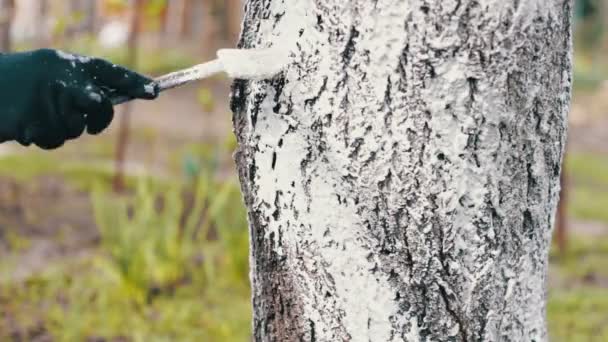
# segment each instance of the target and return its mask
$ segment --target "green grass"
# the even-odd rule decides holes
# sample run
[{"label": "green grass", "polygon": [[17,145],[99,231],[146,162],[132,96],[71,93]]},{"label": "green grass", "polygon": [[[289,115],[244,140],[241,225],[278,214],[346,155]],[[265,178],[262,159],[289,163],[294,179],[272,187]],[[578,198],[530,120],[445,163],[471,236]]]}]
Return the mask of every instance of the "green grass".
[{"label": "green grass", "polygon": [[568,154],[566,158],[566,169],[570,177],[577,183],[582,183],[582,185],[597,185],[605,188],[603,189],[608,191],[608,157],[602,155],[587,153],[574,152]]},{"label": "green grass", "polygon": [[[51,175],[65,179],[68,186],[73,186],[90,193],[96,221],[101,237],[100,245],[84,258],[65,260],[45,266],[45,271],[18,283],[4,277],[0,281],[0,341],[14,339],[9,336],[19,330],[21,340],[30,340],[38,334],[51,336],[56,341],[81,341],[97,338],[109,340],[124,338],[129,341],[245,341],[250,339],[251,308],[248,275],[248,242],[245,211],[237,183],[232,179],[220,181],[214,177],[218,168],[217,151],[211,148],[191,146],[178,154],[190,156],[190,165],[184,171],[188,177],[162,181],[140,177],[128,178],[129,195],[117,196],[108,191],[111,179],[111,170],[103,170],[87,163],[63,161],[61,155],[36,152],[0,158],[0,175],[21,182],[27,182],[43,175]],[[10,234],[5,236],[14,254],[27,247],[28,237]],[[0,261],[0,271],[4,276],[19,266],[12,254]]]},{"label": "green grass", "polygon": [[566,170],[571,185],[568,200],[568,211],[573,217],[584,220],[590,220],[608,223],[608,187],[608,158],[600,155],[577,153],[571,153],[567,156],[566,163]]},{"label": "green grass", "polygon": [[[570,258],[575,258],[592,254],[599,254],[608,255],[608,235],[591,237],[583,235],[578,236],[573,234],[568,241],[568,248],[564,257],[567,259]],[[552,248],[551,253],[551,257],[558,257],[558,251]],[[608,259],[606,261],[608,264]]]},{"label": "green grass", "polygon": [[597,221],[608,223],[608,192],[595,190],[587,187],[577,187],[570,194],[568,206],[568,211],[572,216],[582,220]]},{"label": "green grass", "polygon": [[575,94],[597,90],[603,83],[607,79],[607,75],[603,72],[599,73],[597,71],[580,70],[575,68],[573,72],[573,89]]},{"label": "green grass", "polygon": [[570,284],[592,284],[598,282],[606,282],[608,286],[608,236],[587,237],[573,236],[568,240],[568,248],[563,255],[552,249],[550,257],[552,271],[556,272]]},{"label": "green grass", "polygon": [[[85,162],[61,160],[43,152],[28,152],[27,154],[9,155],[0,157],[0,176],[14,179],[21,182],[26,182],[36,177],[47,175],[54,175],[62,177],[68,184],[72,185],[81,190],[90,191],[94,186],[108,188],[112,185],[113,170],[109,168],[101,168],[97,165]],[[127,188],[133,188],[140,177],[125,176],[125,180]],[[162,184],[160,180],[155,181]],[[151,179],[150,176],[145,179]]]},{"label": "green grass", "polygon": [[218,181],[208,176],[200,176],[195,183],[185,186],[179,184],[159,185],[147,180],[139,180],[135,186],[135,195],[128,197],[117,197],[106,192],[103,187],[93,187],[92,198],[96,221],[101,235],[101,242],[97,251],[87,258],[48,267],[44,273],[30,278],[25,283],[0,286],[0,340],[9,339],[8,333],[16,326],[30,334],[41,330],[50,335],[57,341],[82,341],[94,338],[114,339],[125,338],[130,341],[245,341],[250,339],[250,308],[248,280],[248,243],[245,212],[238,187],[233,181]]},{"label": "green grass", "polygon": [[[39,332],[50,335],[57,341],[76,341],[98,338],[112,339],[125,338],[129,341],[245,341],[250,339],[250,292],[248,286],[248,244],[245,212],[238,187],[234,181],[220,181],[212,177],[218,166],[217,150],[202,146],[184,146],[182,153],[191,157],[185,161],[184,170],[191,182],[177,180],[167,183],[154,182],[149,179],[132,178],[130,183],[134,193],[127,197],[118,197],[107,192],[108,173],[83,164],[61,163],[44,154],[4,157],[0,162],[0,174],[25,181],[44,174],[55,174],[69,179],[69,183],[91,192],[96,221],[101,235],[100,245],[89,257],[48,266],[43,274],[38,274],[19,284],[3,283],[0,287],[0,341],[9,339],[10,329],[16,326],[32,334]],[[550,290],[548,306],[549,329],[553,341],[605,341],[608,337],[608,291],[603,287],[608,277],[608,238],[575,237],[570,240],[567,254],[558,258],[552,253],[552,269],[566,282]],[[567,167],[573,182],[569,210],[578,218],[608,221],[603,203],[608,183],[608,162],[592,154],[569,154]],[[21,237],[11,236],[12,246],[23,246]],[[5,275],[8,268],[18,266],[4,261],[0,268]]]},{"label": "green grass", "polygon": [[603,63],[602,52],[592,48],[595,46],[600,46],[600,43],[594,44],[581,44],[586,39],[580,39],[583,37],[579,37],[580,31],[579,31],[575,40],[573,75],[573,89],[575,94],[582,92],[596,91],[607,78],[608,74],[607,64]]},{"label": "green grass", "polygon": [[[559,257],[553,251],[551,259],[555,262],[551,264],[552,272],[557,274],[563,283],[561,288],[553,288],[549,293],[548,312],[549,329],[552,341],[608,341],[608,270],[608,237],[594,237],[572,236],[569,240],[567,253]],[[566,161],[566,171],[569,178],[568,214],[576,219],[608,223],[608,162],[606,156],[589,153],[572,152],[568,154]]]},{"label": "green grass", "polygon": [[566,342],[608,341],[608,236],[591,237],[587,236],[571,236],[566,254],[560,255],[552,249],[550,269],[555,278],[555,282],[550,284],[547,309],[548,323],[551,341]]},{"label": "green grass", "polygon": [[550,335],[553,342],[591,342],[595,341],[599,342],[608,341],[608,291],[603,288],[582,287],[574,289],[551,291],[549,295],[549,300],[547,308]]}]

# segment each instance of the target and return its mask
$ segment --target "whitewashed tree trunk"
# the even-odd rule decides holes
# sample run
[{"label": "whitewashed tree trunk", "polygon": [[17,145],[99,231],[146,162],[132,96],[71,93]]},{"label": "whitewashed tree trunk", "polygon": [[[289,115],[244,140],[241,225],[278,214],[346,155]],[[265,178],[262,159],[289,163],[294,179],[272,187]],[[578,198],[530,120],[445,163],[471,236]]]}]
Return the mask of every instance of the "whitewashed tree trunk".
[{"label": "whitewashed tree trunk", "polygon": [[571,0],[249,0],[240,45],[245,48],[289,44],[294,62],[282,75],[267,81],[238,81],[234,83],[232,105],[239,146],[235,156],[249,216],[255,341],[546,341],[545,300],[548,251],[559,189],[560,164],[565,142],[571,83]]}]

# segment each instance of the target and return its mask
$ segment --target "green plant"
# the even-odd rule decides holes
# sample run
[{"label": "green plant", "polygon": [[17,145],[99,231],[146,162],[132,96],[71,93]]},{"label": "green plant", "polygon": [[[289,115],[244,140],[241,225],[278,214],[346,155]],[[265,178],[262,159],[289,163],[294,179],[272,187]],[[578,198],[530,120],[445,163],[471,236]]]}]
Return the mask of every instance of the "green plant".
[{"label": "green plant", "polygon": [[604,341],[608,340],[608,301],[608,292],[604,289],[587,287],[583,287],[567,291],[563,290],[554,291],[549,294],[549,300],[547,308],[550,335],[552,341],[566,341],[570,342],[587,341]]},{"label": "green plant", "polygon": [[215,103],[213,95],[211,89],[207,87],[202,87],[198,89],[197,94],[197,98],[198,102],[201,106],[202,110],[206,112],[211,112],[213,111],[215,107]]},{"label": "green plant", "polygon": [[[132,193],[120,197],[108,191],[106,186],[92,186],[92,203],[101,238],[98,249],[85,258],[66,261],[47,267],[43,273],[34,275],[22,283],[3,282],[0,288],[0,340],[9,339],[16,334],[26,341],[34,336],[48,336],[56,341],[112,340],[141,341],[245,341],[250,339],[250,295],[248,280],[248,243],[245,212],[239,190],[233,180],[220,181],[203,171],[195,180],[184,184],[180,182],[160,183],[147,179],[137,179]],[[8,269],[8,265],[1,265],[3,272]]]},{"label": "green plant", "polygon": [[[201,266],[205,274],[212,275],[210,270],[217,262],[216,250],[226,232],[217,231],[218,239],[210,239],[210,229],[222,220],[221,215],[227,215],[227,200],[237,190],[231,182],[215,183],[207,177],[200,177],[195,184],[195,190],[188,208],[180,185],[171,184],[165,189],[163,194],[149,181],[141,181],[136,188],[136,194],[132,199],[118,198],[107,198],[98,191],[93,192],[93,206],[102,237],[102,247],[110,253],[106,269],[117,278],[125,282],[126,287],[136,289],[134,297],[140,304],[155,291],[168,289],[190,279],[196,272],[195,268]],[[222,227],[222,230],[230,230],[230,227]],[[200,264],[194,260],[200,260]]]},{"label": "green plant", "polygon": [[[116,198],[103,191],[93,191],[93,204],[102,239],[101,246],[102,256],[95,259],[92,265],[105,284],[96,284],[100,279],[88,279],[76,282],[68,288],[69,310],[55,310],[54,331],[61,339],[82,338],[92,333],[109,338],[126,337],[135,340],[148,340],[159,338],[196,341],[202,338],[216,340],[248,338],[249,322],[247,267],[247,244],[245,214],[241,204],[238,189],[231,181],[219,182],[202,175],[193,185],[194,193],[184,194],[179,184],[173,184],[168,187],[157,187],[153,182],[142,181],[137,184],[134,196],[130,198]],[[112,311],[102,323],[99,315],[83,314],[87,309],[102,312]],[[76,329],[77,333],[65,334]],[[79,313],[73,318],[71,312]],[[97,327],[93,332],[89,327]]]}]

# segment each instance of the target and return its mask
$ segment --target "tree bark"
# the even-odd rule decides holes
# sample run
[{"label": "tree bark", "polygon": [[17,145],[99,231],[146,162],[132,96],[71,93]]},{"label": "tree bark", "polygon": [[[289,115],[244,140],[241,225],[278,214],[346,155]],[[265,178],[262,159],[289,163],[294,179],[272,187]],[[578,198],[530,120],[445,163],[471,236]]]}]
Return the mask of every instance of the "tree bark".
[{"label": "tree bark", "polygon": [[571,87],[571,0],[531,0],[509,1],[481,0],[324,0],[251,0],[247,3],[240,47],[247,48],[284,45],[290,48],[293,63],[279,76],[267,81],[236,81],[233,86],[233,119],[239,146],[235,156],[250,223],[254,340],[260,341],[546,341],[545,315],[547,259],[559,190],[559,175],[565,142]]}]

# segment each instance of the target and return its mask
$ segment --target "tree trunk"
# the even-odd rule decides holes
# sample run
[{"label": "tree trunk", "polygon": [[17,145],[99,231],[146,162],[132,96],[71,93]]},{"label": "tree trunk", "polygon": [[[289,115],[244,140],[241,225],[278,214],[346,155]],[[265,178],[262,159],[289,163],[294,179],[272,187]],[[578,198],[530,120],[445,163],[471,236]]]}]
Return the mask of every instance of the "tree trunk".
[{"label": "tree trunk", "polygon": [[294,61],[283,74],[267,81],[236,81],[233,87],[232,109],[239,146],[235,156],[249,217],[255,341],[546,341],[545,302],[548,251],[559,191],[560,165],[565,142],[571,85],[571,0],[521,1],[459,0],[347,1],[249,0],[240,45],[245,48],[287,44]]},{"label": "tree trunk", "polygon": [[561,173],[560,178],[560,185],[561,187],[559,197],[559,201],[557,209],[555,227],[555,239],[559,254],[562,258],[566,255],[568,244],[568,226],[567,215],[568,193],[569,181],[566,168],[565,170],[567,155],[566,150],[564,153]]},{"label": "tree trunk", "polygon": [[[125,167],[130,134],[130,117],[133,106],[133,102],[128,102],[123,104],[121,109],[118,130],[118,134],[115,151],[115,171],[113,181],[113,188],[115,192],[120,192],[124,191],[125,185]],[[139,35],[141,27],[143,7],[145,4],[144,0],[133,0],[132,7],[129,37],[127,44],[128,55],[127,58],[127,66],[136,70]]]},{"label": "tree trunk", "polygon": [[227,37],[229,42],[232,47],[237,41],[239,36],[242,18],[242,9],[243,5],[242,0],[225,0],[224,4],[225,8],[226,15]]},{"label": "tree trunk", "polygon": [[181,39],[185,39],[190,37],[192,30],[192,15],[193,5],[192,0],[184,0],[184,2],[181,15],[180,36]]},{"label": "tree trunk", "polygon": [[0,0],[0,52],[4,53],[11,51],[11,32],[12,22],[14,17],[15,5],[14,0]]},{"label": "tree trunk", "polygon": [[93,0],[80,0],[76,1],[72,1],[70,11],[67,15],[74,15],[74,13],[78,13],[83,17],[77,24],[72,27],[76,34],[83,34],[81,33],[93,34],[96,32],[97,16],[97,1]]},{"label": "tree trunk", "polygon": [[38,19],[36,22],[36,38],[38,47],[48,47],[51,43],[52,38],[51,33],[49,22],[50,7],[49,0],[40,0],[38,6],[37,11],[37,15]]},{"label": "tree trunk", "polygon": [[214,0],[206,0],[201,3],[202,11],[200,19],[202,23],[202,40],[203,44],[202,55],[204,59],[215,58],[215,52],[218,45],[218,34],[219,36],[218,24],[215,17],[217,5]]},{"label": "tree trunk", "polygon": [[185,2],[184,0],[175,0],[167,2],[167,19],[166,28],[169,38],[175,41],[181,38],[181,34],[183,29],[183,25]]}]

